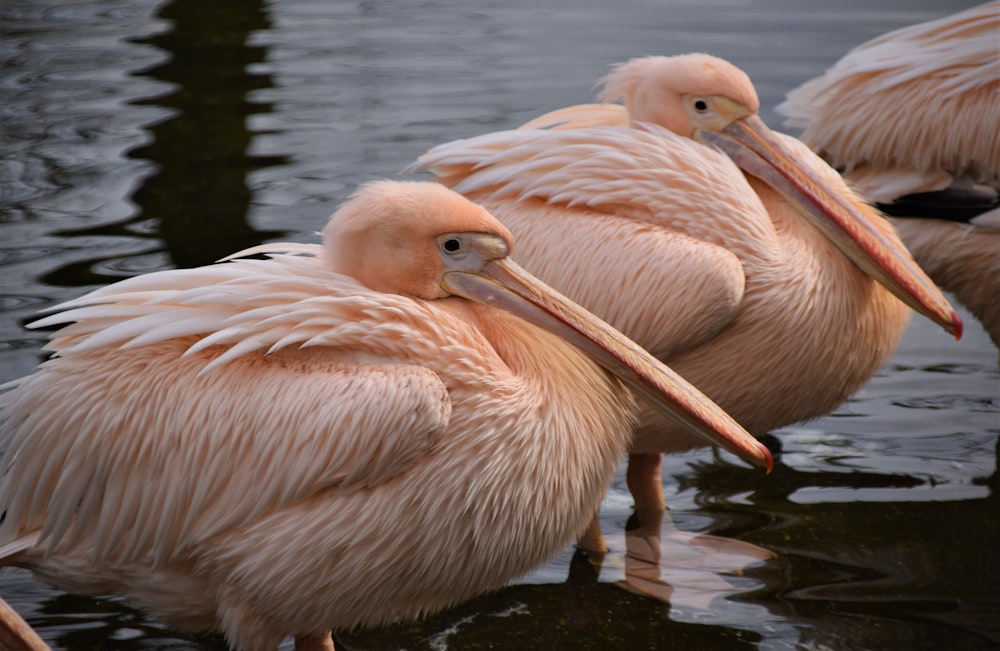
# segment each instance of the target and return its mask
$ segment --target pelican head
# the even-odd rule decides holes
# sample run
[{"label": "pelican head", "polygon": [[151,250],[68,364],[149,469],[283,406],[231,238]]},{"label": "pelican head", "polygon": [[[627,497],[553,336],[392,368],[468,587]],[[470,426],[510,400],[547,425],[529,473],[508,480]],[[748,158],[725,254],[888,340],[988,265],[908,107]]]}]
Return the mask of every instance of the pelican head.
[{"label": "pelican head", "polygon": [[625,100],[630,122],[650,122],[725,152],[742,170],[773,187],[863,271],[879,282],[910,307],[938,323],[958,339],[963,328],[957,313],[935,284],[926,276],[900,241],[881,222],[884,218],[841,183],[831,180],[838,177],[823,160],[803,148],[793,148],[788,137],[773,133],[758,115],[759,99],[748,76],[730,63],[703,53],[670,57],[643,57],[618,65],[603,81],[602,101]]}]

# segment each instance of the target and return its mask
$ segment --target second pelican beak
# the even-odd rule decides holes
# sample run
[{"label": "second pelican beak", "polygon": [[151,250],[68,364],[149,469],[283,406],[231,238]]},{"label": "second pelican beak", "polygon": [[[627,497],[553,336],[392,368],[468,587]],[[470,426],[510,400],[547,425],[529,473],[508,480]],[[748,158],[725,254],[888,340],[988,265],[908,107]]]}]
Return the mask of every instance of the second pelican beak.
[{"label": "second pelican beak", "polygon": [[779,192],[861,269],[884,286],[906,304],[939,324],[958,339],[962,334],[962,323],[954,309],[938,288],[922,270],[898,239],[887,236],[887,231],[878,227],[877,221],[884,218],[845,188],[835,188],[817,172],[795,162],[800,155],[794,152],[755,115],[750,115],[731,122],[721,130],[699,129],[693,134],[696,140],[716,147],[728,155],[741,169],[769,184]]}]

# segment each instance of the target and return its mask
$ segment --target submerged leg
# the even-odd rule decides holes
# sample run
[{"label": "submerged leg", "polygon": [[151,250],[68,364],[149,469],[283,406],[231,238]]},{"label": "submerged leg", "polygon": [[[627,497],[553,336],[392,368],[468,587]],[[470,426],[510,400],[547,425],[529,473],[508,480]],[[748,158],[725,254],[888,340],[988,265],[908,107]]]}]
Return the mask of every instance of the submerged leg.
[{"label": "submerged leg", "polygon": [[609,551],[604,539],[600,524],[599,515],[596,513],[585,530],[578,539],[578,547],[583,550],[591,554],[602,556]]},{"label": "submerged leg", "polygon": [[640,453],[629,455],[627,474],[627,484],[634,500],[636,512],[644,513],[661,511],[666,508],[661,475],[662,453]]}]

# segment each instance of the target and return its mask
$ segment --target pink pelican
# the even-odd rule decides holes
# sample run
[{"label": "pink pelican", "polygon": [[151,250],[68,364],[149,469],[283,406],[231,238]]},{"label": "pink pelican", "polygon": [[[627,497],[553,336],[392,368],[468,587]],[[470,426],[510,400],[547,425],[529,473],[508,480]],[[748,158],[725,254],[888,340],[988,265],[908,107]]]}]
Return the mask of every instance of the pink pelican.
[{"label": "pink pelican", "polygon": [[802,140],[839,169],[860,194],[893,216],[900,235],[919,263],[943,289],[950,291],[982,321],[995,344],[1000,347],[1000,105],[1000,2],[991,2],[942,18],[899,29],[854,48],[819,77],[793,90],[776,110],[787,116],[787,125],[802,130]]},{"label": "pink pelican", "polygon": [[512,236],[489,212],[438,184],[382,181],[364,186],[330,219],[322,245],[265,245],[236,255],[266,254],[268,259],[240,259],[201,268],[158,272],[116,283],[63,305],[35,326],[63,325],[47,347],[56,354],[32,375],[8,384],[0,398],[4,455],[0,495],[0,558],[71,592],[124,594],[149,612],[183,629],[223,631],[235,650],[273,650],[290,634],[299,648],[332,649],[331,628],[374,625],[439,609],[529,571],[568,544],[587,524],[628,445],[634,413],[632,395],[615,376],[702,435],[759,465],[771,468],[767,450],[703,395],[631,341],[523,272],[509,258]]},{"label": "pink pelican", "polygon": [[[617,66],[604,80],[603,103],[569,107],[546,115],[518,128],[436,146],[409,168],[434,172],[438,180],[484,205],[523,241],[518,259],[540,278],[594,312],[675,368],[755,434],[829,412],[864,384],[892,354],[908,323],[909,305],[960,337],[961,323],[950,304],[911,258],[890,224],[851,191],[838,174],[799,141],[769,130],[757,115],[759,101],[747,74],[725,61],[704,54],[639,58]],[[661,455],[701,444],[650,410],[643,410],[632,446],[627,478],[639,513],[662,513]],[[606,550],[596,518],[580,545],[592,551]]]}]

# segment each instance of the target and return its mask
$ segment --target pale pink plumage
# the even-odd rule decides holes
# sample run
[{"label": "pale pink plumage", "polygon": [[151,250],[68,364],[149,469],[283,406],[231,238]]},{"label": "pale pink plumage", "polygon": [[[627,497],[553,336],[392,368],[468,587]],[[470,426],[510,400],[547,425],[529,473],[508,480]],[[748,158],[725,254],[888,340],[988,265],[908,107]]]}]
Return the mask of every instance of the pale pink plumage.
[{"label": "pale pink plumage", "polygon": [[[486,206],[523,241],[518,257],[531,271],[604,318],[676,368],[755,433],[829,412],[864,384],[892,354],[908,322],[909,309],[863,271],[769,184],[743,172],[724,154],[696,141],[699,102],[718,112],[702,129],[725,131],[724,115],[756,117],[757,97],[745,74],[726,62],[706,55],[640,58],[617,67],[605,80],[604,101],[625,98],[625,106],[593,103],[554,111],[515,129],[435,146],[410,169],[432,171],[442,182]],[[774,133],[777,145],[841,201],[854,207],[893,251],[884,255],[909,259],[890,225],[858,200],[838,175],[797,140]],[[644,412],[633,443],[632,453],[675,452],[699,443],[652,413]],[[633,455],[628,476],[639,509],[661,505],[658,465]],[[958,324],[952,316],[940,322]]]},{"label": "pale pink plumage", "polygon": [[791,91],[776,111],[786,116],[787,126],[801,130],[801,139],[846,176],[865,198],[885,204],[903,195],[943,189],[962,176],[979,183],[1000,187],[1000,37],[1000,2],[990,2],[952,15],[896,30],[854,48],[820,76]]},{"label": "pale pink plumage", "polygon": [[[585,527],[629,441],[634,402],[622,384],[576,347],[506,311],[457,297],[475,294],[488,269],[511,273],[509,233],[484,210],[436,184],[380,182],[366,186],[333,217],[323,245],[266,245],[243,253],[267,254],[267,259],[240,259],[197,269],[158,272],[116,283],[60,307],[37,325],[63,325],[47,347],[56,355],[32,375],[8,384],[0,398],[4,471],[0,486],[0,563],[24,566],[70,592],[121,594],[170,623],[197,630],[221,630],[238,649],[275,649],[285,635],[296,635],[297,646],[330,648],[329,629],[378,624],[440,608],[503,583],[543,562]],[[633,371],[680,390],[664,404],[672,410],[692,396],[697,422],[756,447],[755,460],[769,465],[767,452],[701,396],[625,341]],[[524,312],[508,294],[490,291],[509,311]],[[600,350],[615,351],[612,334],[599,336]],[[580,333],[592,317],[582,313]]]}]

